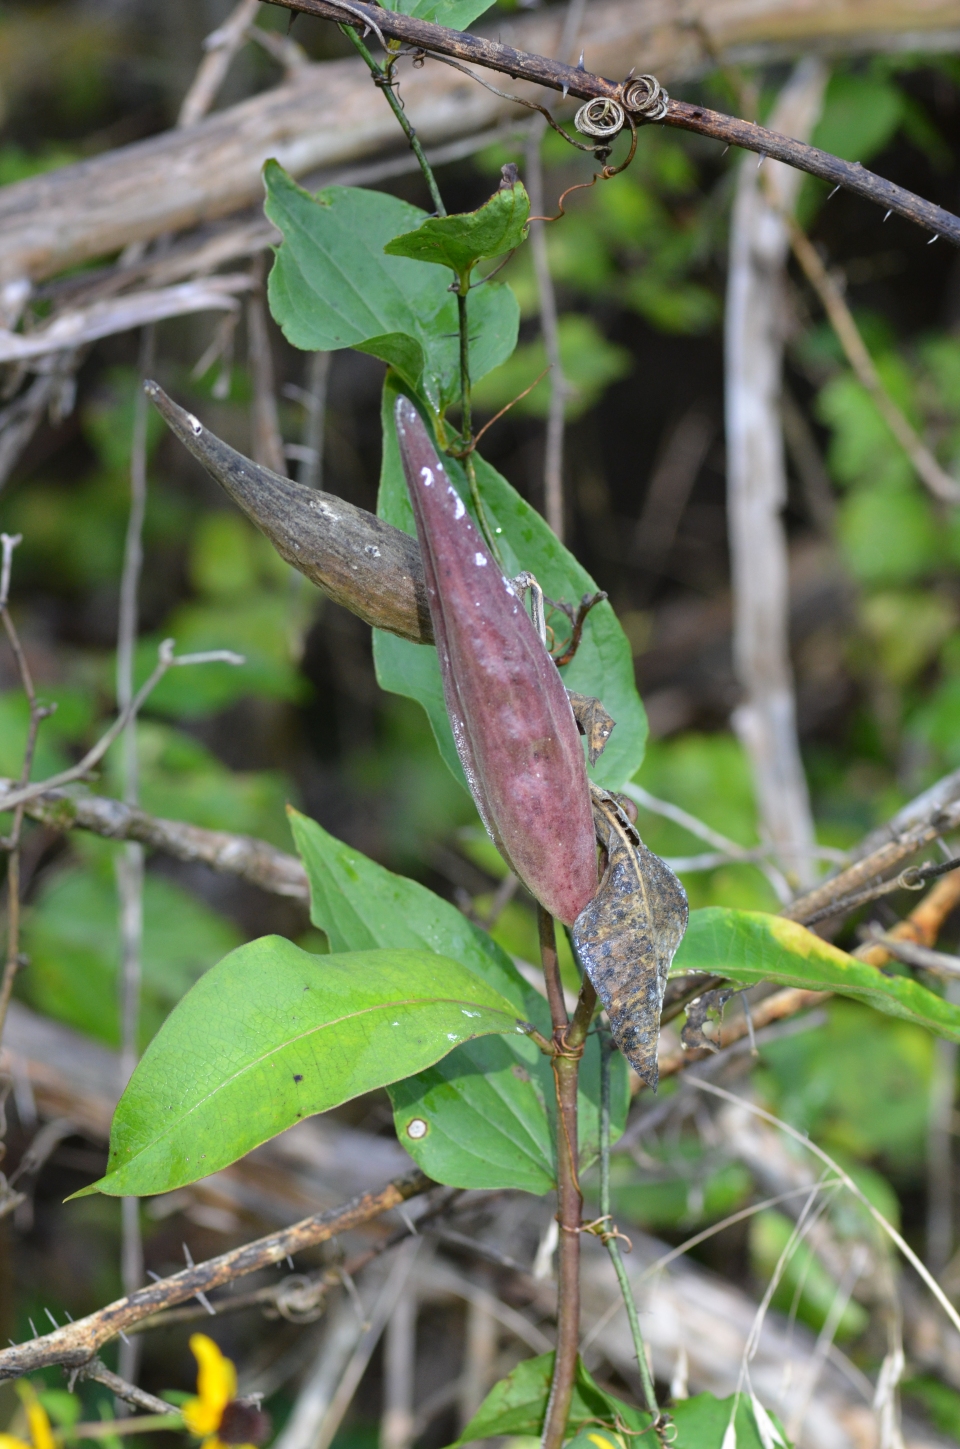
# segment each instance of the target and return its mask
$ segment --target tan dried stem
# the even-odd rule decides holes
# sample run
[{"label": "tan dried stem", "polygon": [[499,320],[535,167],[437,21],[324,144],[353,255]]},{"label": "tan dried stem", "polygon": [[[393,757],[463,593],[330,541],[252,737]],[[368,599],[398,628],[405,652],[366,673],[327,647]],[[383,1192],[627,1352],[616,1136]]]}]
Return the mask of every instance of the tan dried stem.
[{"label": "tan dried stem", "polygon": [[849,363],[862,386],[869,392],[878,410],[898,443],[907,455],[918,476],[933,496],[941,502],[955,505],[960,503],[960,484],[944,470],[884,385],[840,288],[807,235],[792,216],[784,214],[793,253],[821,302]]}]

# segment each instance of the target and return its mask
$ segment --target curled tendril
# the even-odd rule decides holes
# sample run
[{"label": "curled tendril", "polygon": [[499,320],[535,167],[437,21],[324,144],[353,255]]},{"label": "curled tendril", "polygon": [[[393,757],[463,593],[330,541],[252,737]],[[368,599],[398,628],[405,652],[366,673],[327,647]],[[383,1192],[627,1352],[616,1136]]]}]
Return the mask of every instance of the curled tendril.
[{"label": "curled tendril", "polygon": [[626,111],[619,101],[603,97],[597,97],[585,103],[576,113],[574,123],[578,131],[608,144],[618,135],[626,123]]},{"label": "curled tendril", "polygon": [[[553,222],[565,215],[565,202],[567,197],[578,189],[590,189],[599,181],[605,181],[620,173],[630,165],[636,152],[638,137],[636,125],[631,115],[627,112],[626,121],[631,131],[631,143],[629,151],[623,162],[617,166],[604,165],[601,172],[595,173],[590,182],[576,184],[566,189],[561,195],[558,201],[558,213],[551,217],[531,217],[530,220],[548,221]],[[599,146],[594,150],[599,159],[604,159],[605,151]]]},{"label": "curled tendril", "polygon": [[626,110],[643,116],[646,121],[657,121],[663,119],[667,112],[670,97],[653,75],[645,74],[632,79],[628,78],[621,87],[621,95],[622,103]]}]

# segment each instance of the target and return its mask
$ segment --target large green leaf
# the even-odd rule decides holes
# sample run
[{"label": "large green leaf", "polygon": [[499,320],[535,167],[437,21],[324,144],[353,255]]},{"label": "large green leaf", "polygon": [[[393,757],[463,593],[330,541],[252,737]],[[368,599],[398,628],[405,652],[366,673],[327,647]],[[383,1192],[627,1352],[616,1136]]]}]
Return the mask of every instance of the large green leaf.
[{"label": "large green leaf", "polygon": [[[543,1428],[555,1356],[549,1353],[522,1362],[490,1391],[482,1405],[450,1449],[460,1449],[471,1442],[497,1436],[538,1436]],[[652,1432],[642,1433],[651,1417],[609,1393],[594,1382],[579,1359],[567,1429],[578,1436],[570,1441],[580,1449],[603,1449],[608,1441],[603,1431],[594,1437],[591,1430],[611,1430],[637,1449],[656,1449],[659,1440]],[[734,1405],[733,1396],[723,1400],[706,1393],[674,1404],[668,1411],[675,1427],[668,1440],[677,1449],[721,1449]],[[755,1415],[770,1419],[762,1408],[755,1408],[748,1394],[741,1394],[735,1408],[736,1449],[764,1449]],[[782,1442],[788,1449],[781,1425],[773,1420]]]},{"label": "large green leaf", "polygon": [[[384,246],[399,234],[419,226],[427,214],[388,194],[359,188],[331,187],[311,197],[275,162],[268,162],[264,173],[267,192],[266,213],[284,235],[269,280],[270,309],[290,342],[301,349],[329,351],[351,346],[386,360],[438,413],[460,396],[457,303],[442,272],[425,262],[384,254]],[[519,313],[511,288],[491,282],[472,292],[469,303],[471,377],[479,379],[510,355],[516,343]]]},{"label": "large green leaf", "polygon": [[[537,1193],[549,1191],[555,1183],[554,1088],[549,1063],[526,1036],[483,1037],[459,1047],[437,1064],[389,1087],[399,1138],[424,1171],[438,1181],[461,1187],[515,1188]],[[460,962],[513,1004],[519,1014],[549,1035],[550,1017],[544,998],[524,980],[502,948],[457,909],[415,881],[394,874],[334,838],[317,823],[291,809],[291,826],[310,881],[312,922],[327,934],[332,950],[425,948]],[[582,1168],[594,1160],[599,1150],[599,1062],[597,1038],[589,1038],[582,1065],[579,1111]],[[622,1058],[614,1057],[612,1136],[618,1137],[623,1129],[628,1101],[627,1071]],[[407,1129],[415,1118],[427,1126],[423,1137],[411,1137]]]},{"label": "large green leaf", "polygon": [[700,970],[721,974],[744,984],[767,980],[783,985],[837,993],[866,1001],[875,1009],[919,1024],[948,1039],[960,1041],[960,1009],[908,977],[892,975],[852,957],[799,924],[771,914],[721,907],[709,907],[691,913],[688,929],[671,967],[671,975]]},{"label": "large green leaf", "polygon": [[[475,1188],[514,1188],[540,1195],[551,1190],[555,1183],[555,1152],[546,1092],[551,1090],[550,1071],[538,1048],[528,1039],[489,1037],[461,1046],[437,1064],[415,1076],[388,1086],[398,1138],[428,1175],[448,1185]],[[426,1134],[414,1141],[410,1133],[411,1122],[425,1125]]]},{"label": "large green leaf", "polygon": [[148,1048],[121,1099],[113,1121],[107,1175],[94,1186],[105,1193],[144,1195],[167,1191],[218,1170],[297,1121],[432,1064],[462,1042],[489,1033],[518,1033],[516,1006],[456,961],[426,951],[380,950],[313,956],[280,937],[267,937],[238,948],[205,975],[181,1001]]},{"label": "large green leaf", "polygon": [[[604,752],[589,773],[600,785],[616,790],[632,777],[642,761],[647,731],[646,717],[636,689],[630,646],[609,603],[602,602],[589,613],[577,655],[561,672],[568,689],[599,698],[617,723]],[[549,598],[577,605],[584,594],[596,592],[596,584],[541,518],[494,468],[477,456],[477,478],[487,513],[494,526],[507,572],[514,575],[525,569],[534,573]],[[445,762],[466,787],[446,713],[436,651],[375,630],[374,651],[378,680],[384,689],[413,698],[425,708]],[[401,464],[393,416],[399,386],[396,378],[388,374],[383,394],[383,458],[378,510],[381,517],[414,536],[416,531]],[[469,506],[469,494],[460,465],[447,458],[444,465]],[[558,613],[547,616],[561,641],[565,636],[565,617]]]},{"label": "large green leaf", "polygon": [[480,260],[495,258],[518,247],[525,240],[530,209],[529,195],[518,180],[512,185],[503,186],[482,206],[473,212],[428,218],[416,229],[394,237],[384,248],[386,255],[411,258],[448,267],[458,276],[461,291],[466,291],[474,268]]}]

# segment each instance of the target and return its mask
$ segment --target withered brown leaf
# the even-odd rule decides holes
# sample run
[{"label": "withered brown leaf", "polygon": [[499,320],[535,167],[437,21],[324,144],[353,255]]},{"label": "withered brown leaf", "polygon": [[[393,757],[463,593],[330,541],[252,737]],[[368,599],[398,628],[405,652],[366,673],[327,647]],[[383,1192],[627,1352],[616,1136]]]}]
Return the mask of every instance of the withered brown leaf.
[{"label": "withered brown leaf", "polygon": [[[706,992],[688,1003],[686,1009],[686,1020],[681,1032],[681,1042],[686,1050],[719,1051],[719,1027],[722,1022],[723,1010],[726,1002],[736,993],[731,987]],[[718,1030],[716,1036],[707,1036],[705,1029],[708,1023],[716,1023]]]},{"label": "withered brown leaf", "polygon": [[586,739],[589,762],[594,765],[604,749],[615,726],[615,722],[598,699],[594,697],[567,690],[568,696],[580,734]]},{"label": "withered brown leaf", "polygon": [[607,1011],[614,1040],[643,1081],[655,1089],[658,1081],[657,1053],[662,1005],[669,967],[685,931],[688,918],[688,902],[681,883],[663,860],[648,850],[619,804],[608,792],[592,786],[594,815],[598,838],[607,851],[608,863],[598,892],[579,915],[572,929],[573,943],[581,963]]}]

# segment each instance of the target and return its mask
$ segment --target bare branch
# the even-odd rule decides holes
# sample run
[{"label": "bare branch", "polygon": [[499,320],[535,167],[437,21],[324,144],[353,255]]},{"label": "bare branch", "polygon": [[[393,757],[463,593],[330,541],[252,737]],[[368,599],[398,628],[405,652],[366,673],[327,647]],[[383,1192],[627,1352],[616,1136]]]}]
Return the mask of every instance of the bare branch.
[{"label": "bare branch", "polygon": [[[220,872],[236,875],[269,892],[307,902],[309,894],[306,874],[298,858],[254,837],[216,831],[150,815],[142,809],[111,798],[91,795],[72,796],[64,790],[47,789],[24,804],[25,815],[55,830],[82,829],[108,839],[135,841],[186,862],[201,862]],[[6,810],[5,793],[16,788],[13,781],[0,779],[0,813]]]},{"label": "bare branch", "polygon": [[246,662],[243,657],[226,650],[214,650],[176,657],[173,653],[174,640],[168,639],[160,644],[158,665],[126,708],[121,710],[108,730],[77,764],[42,782],[14,788],[3,800],[3,809],[10,810],[42,794],[49,789],[81,779],[91,772],[155,688],[169,668],[211,662],[220,662],[238,665]]},{"label": "bare branch", "polygon": [[0,1380],[15,1378],[52,1364],[83,1365],[105,1343],[130,1326],[166,1308],[259,1269],[281,1262],[287,1257],[361,1225],[434,1186],[430,1179],[418,1170],[390,1182],[380,1191],[361,1194],[340,1207],[308,1217],[277,1233],[259,1239],[146,1286],[92,1314],[44,1336],[0,1351]]},{"label": "bare branch", "polygon": [[208,310],[237,310],[236,294],[250,290],[251,280],[246,274],[218,276],[155,290],[146,290],[91,304],[86,308],[60,312],[50,323],[24,335],[0,328],[0,363],[32,361],[50,354],[76,348],[101,338],[172,317]]},{"label": "bare branch", "polygon": [[116,1398],[125,1402],[150,1414],[175,1415],[180,1412],[174,1406],[157,1398],[129,1382],[106,1367],[96,1356],[77,1371],[76,1378],[94,1381],[108,1388]]},{"label": "bare branch", "polygon": [[209,111],[238,51],[246,43],[248,29],[254,23],[258,10],[258,0],[240,0],[232,14],[214,31],[205,38],[204,45],[205,55],[181,104],[177,120],[178,127],[186,128],[201,120]]}]

